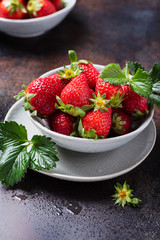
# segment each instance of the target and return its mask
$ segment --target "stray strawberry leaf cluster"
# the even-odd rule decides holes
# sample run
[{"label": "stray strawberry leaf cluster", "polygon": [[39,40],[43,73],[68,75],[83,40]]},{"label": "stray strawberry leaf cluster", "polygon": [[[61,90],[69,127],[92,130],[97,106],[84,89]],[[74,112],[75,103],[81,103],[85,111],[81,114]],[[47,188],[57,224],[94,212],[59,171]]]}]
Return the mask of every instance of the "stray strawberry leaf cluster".
[{"label": "stray strawberry leaf cluster", "polygon": [[126,205],[130,206],[132,205],[134,207],[139,207],[139,203],[142,201],[137,198],[133,198],[133,193],[132,195],[133,190],[131,190],[129,185],[125,183],[124,182],[123,186],[119,183],[116,184],[115,189],[115,193],[116,194],[112,195],[114,201],[115,199],[115,204],[121,205],[123,207]]},{"label": "stray strawberry leaf cluster", "polygon": [[56,167],[56,162],[58,161],[58,157],[56,156],[58,153],[54,147],[55,143],[49,138],[45,136],[34,135],[30,141],[27,137],[27,132],[25,127],[13,121],[7,122],[4,123],[0,123],[0,150],[2,150],[2,153],[0,157],[0,180],[6,187],[11,186],[17,183],[22,179],[29,168],[40,170],[44,170],[44,169],[48,170],[52,168]]}]

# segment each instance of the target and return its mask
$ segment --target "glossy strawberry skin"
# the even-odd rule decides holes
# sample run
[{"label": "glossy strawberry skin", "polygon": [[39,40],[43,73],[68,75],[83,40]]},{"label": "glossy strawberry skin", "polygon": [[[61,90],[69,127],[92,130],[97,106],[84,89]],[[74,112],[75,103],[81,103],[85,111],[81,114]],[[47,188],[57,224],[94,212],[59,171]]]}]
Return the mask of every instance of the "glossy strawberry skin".
[{"label": "glossy strawberry skin", "polygon": [[91,103],[89,99],[92,97],[92,92],[88,85],[86,78],[87,77],[83,74],[81,74],[77,76],[73,78],[73,79],[62,91],[60,96],[62,101],[66,104],[70,104],[74,106],[75,107],[81,107],[84,105],[88,105]]},{"label": "glossy strawberry skin", "polygon": [[58,10],[62,9],[62,0],[51,0],[51,1],[54,5],[56,9],[56,11],[60,11]]},{"label": "glossy strawberry skin", "polygon": [[106,94],[106,99],[111,99],[111,97],[115,97],[120,90],[120,95],[124,94],[123,93],[123,89],[121,85],[113,85],[112,83],[112,85],[106,82],[106,83],[101,79],[99,78],[97,81],[95,91],[95,92],[97,96],[98,92],[102,95],[102,94]]},{"label": "glossy strawberry skin", "polygon": [[116,136],[119,135],[123,135],[129,133],[131,128],[131,120],[127,113],[124,112],[123,109],[113,108],[112,111],[112,122],[111,131],[112,135]]},{"label": "glossy strawberry skin", "polygon": [[129,86],[127,88],[126,86],[125,93],[125,97],[122,103],[124,111],[133,116],[135,116],[137,115],[138,118],[138,114],[137,111],[139,111],[140,112],[142,116],[146,114],[148,110],[148,104],[147,99],[139,95],[131,90]]},{"label": "glossy strawberry skin", "polygon": [[64,113],[60,111],[58,111],[53,114],[49,116],[49,125],[52,131],[66,135],[68,135],[68,136],[74,131],[73,126],[73,125],[76,121],[76,118],[68,114]]},{"label": "glossy strawberry skin", "polygon": [[96,83],[100,74],[96,68],[91,64],[87,63],[89,64],[80,63],[79,66],[80,64],[80,69],[84,71],[83,72],[86,76],[88,84],[90,88],[95,89]]},{"label": "glossy strawberry skin", "polygon": [[99,137],[100,139],[103,136],[105,139],[108,135],[111,127],[111,117],[112,109],[110,108],[107,109],[110,111],[103,111],[103,113],[99,110],[94,112],[92,111],[88,112],[82,119],[82,124],[84,129],[88,132],[92,129],[94,129]]},{"label": "glossy strawberry skin", "polygon": [[[8,4],[11,4],[11,2],[10,0],[2,0],[0,3],[0,17],[11,19],[22,19],[24,17],[25,13],[21,11],[22,10],[18,7],[17,6],[17,10],[13,11],[15,12],[11,14],[11,12],[13,7],[12,5],[10,6],[10,10],[7,9]],[[17,0],[18,4],[22,6],[24,9],[25,7],[23,3],[23,1],[19,0]]]},{"label": "glossy strawberry skin", "polygon": [[[30,15],[31,16],[35,18],[46,16],[55,12],[56,12],[56,9],[54,5],[48,0],[29,0],[28,4],[27,5],[27,9]],[[34,6],[36,3],[41,5],[40,9],[38,10],[37,11],[35,6]]]},{"label": "glossy strawberry skin", "polygon": [[37,94],[29,101],[31,105],[33,110],[37,110],[38,113],[44,115],[52,114],[55,110],[56,95],[60,96],[60,94],[63,89],[68,83],[69,81],[66,79],[62,79],[58,78],[59,74],[54,74],[54,75],[44,78],[39,78],[34,80],[27,86],[26,91],[26,95],[29,94]]}]

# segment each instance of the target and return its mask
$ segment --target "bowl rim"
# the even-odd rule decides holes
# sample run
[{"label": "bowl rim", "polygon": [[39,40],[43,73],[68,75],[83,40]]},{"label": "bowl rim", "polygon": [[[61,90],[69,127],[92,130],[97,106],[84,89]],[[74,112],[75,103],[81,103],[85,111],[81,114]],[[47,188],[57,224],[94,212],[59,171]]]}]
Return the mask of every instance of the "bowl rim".
[{"label": "bowl rim", "polygon": [[[152,104],[151,103],[149,114],[148,113],[146,120],[145,118],[143,123],[136,129],[131,132],[127,133],[127,134],[114,137],[107,138],[103,139],[98,139],[96,142],[99,142],[100,144],[108,142],[109,143],[115,141],[122,140],[120,139],[125,139],[132,136],[136,134],[137,135],[148,126],[153,117],[154,112],[154,108]],[[96,141],[93,139],[89,139],[85,138],[75,137],[69,136],[55,132],[42,125],[37,119],[37,117],[34,117],[30,116],[30,112],[28,110],[27,113],[29,117],[36,126],[44,132],[45,132],[49,135],[55,137],[53,136],[60,138],[60,137],[67,140],[68,138],[69,142],[71,140],[75,140],[81,142],[94,142]],[[59,68],[54,69],[47,72],[41,75],[39,78],[48,76],[55,73],[60,70],[64,68],[63,67],[59,67]],[[94,64],[93,65],[97,68],[102,68],[106,67],[104,65]],[[67,67],[71,65],[66,65]]]},{"label": "bowl rim", "polygon": [[11,19],[0,17],[0,22],[13,23],[13,24],[16,23],[16,24],[18,23],[22,23],[22,24],[35,22],[39,21],[38,22],[40,21],[47,20],[53,17],[55,17],[62,14],[68,10],[70,10],[75,5],[77,0],[65,0],[66,2],[66,6],[58,11],[55,12],[46,16],[42,17],[27,19]]}]

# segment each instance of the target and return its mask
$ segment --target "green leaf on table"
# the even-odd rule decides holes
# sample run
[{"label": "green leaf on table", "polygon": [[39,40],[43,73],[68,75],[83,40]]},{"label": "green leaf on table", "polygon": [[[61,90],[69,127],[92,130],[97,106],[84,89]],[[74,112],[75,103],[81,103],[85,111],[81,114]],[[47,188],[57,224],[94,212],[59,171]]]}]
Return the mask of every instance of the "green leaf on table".
[{"label": "green leaf on table", "polygon": [[58,153],[56,149],[55,147],[54,149],[55,144],[51,139],[45,136],[42,136],[34,135],[32,139],[31,138],[32,146],[32,147],[29,153],[30,155],[30,167],[33,169],[41,170],[46,169],[48,170],[54,167],[56,167],[56,162],[59,160],[57,156],[56,156]]},{"label": "green leaf on table", "polygon": [[140,63],[136,62],[127,61],[127,64],[129,69],[133,75],[137,72],[138,69],[146,70],[144,68]]},{"label": "green leaf on table", "polygon": [[27,132],[25,127],[13,121],[7,122],[3,123],[0,123],[0,148],[2,151],[0,158],[0,181],[7,187],[12,186],[20,181],[24,176],[27,171],[28,167],[32,167],[34,169],[50,169],[56,166],[56,161],[58,161],[57,152],[55,148],[54,149],[55,143],[51,139],[44,136],[39,136],[37,135],[33,136],[31,142],[27,138]]},{"label": "green leaf on table", "polygon": [[20,124],[20,125],[17,123],[13,121],[2,123],[0,121],[0,149],[4,151],[7,147],[11,146],[15,146],[19,144],[25,143],[27,140],[27,132],[25,127]]},{"label": "green leaf on table", "polygon": [[160,95],[156,93],[151,93],[149,97],[149,101],[153,104],[155,104],[160,110]]},{"label": "green leaf on table", "polygon": [[150,77],[152,78],[152,82],[155,83],[160,81],[160,62],[158,62],[154,64],[152,68],[149,72]]},{"label": "green leaf on table", "polygon": [[110,84],[118,85],[125,84],[130,80],[126,77],[125,72],[126,74],[126,70],[124,71],[122,71],[119,64],[108,64],[102,71],[100,75],[100,79],[101,78],[105,81],[103,82],[108,82]]},{"label": "green leaf on table", "polygon": [[29,165],[29,156],[27,152],[26,146],[22,145],[17,145],[19,146],[10,146],[6,148],[5,149],[2,154],[0,158],[0,180],[6,187],[11,186],[12,186],[20,181],[24,176],[24,175],[27,171],[27,169]]},{"label": "green leaf on table", "polygon": [[141,69],[138,69],[134,76],[131,78],[129,82],[130,82],[130,86],[132,90],[143,97],[144,97],[148,98],[152,91],[152,84],[153,86],[152,80],[149,74]]}]

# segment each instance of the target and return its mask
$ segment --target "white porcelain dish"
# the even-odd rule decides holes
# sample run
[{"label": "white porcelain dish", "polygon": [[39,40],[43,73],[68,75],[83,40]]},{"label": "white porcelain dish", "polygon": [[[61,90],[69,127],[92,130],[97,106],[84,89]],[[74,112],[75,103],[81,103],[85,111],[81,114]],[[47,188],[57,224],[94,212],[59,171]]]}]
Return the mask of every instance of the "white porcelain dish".
[{"label": "white porcelain dish", "polygon": [[[82,153],[68,150],[57,146],[59,160],[57,163],[57,167],[48,171],[40,171],[40,173],[56,178],[66,180],[80,182],[93,182],[111,179],[117,177],[126,173],[130,171],[136,167],[143,162],[153,149],[155,143],[156,137],[156,129],[153,121],[151,121],[147,127],[136,137],[131,141],[120,147],[114,150],[100,153]],[[41,132],[35,126],[30,119],[27,114],[22,107],[23,99],[21,99],[13,105],[5,117],[5,121],[15,121],[25,126],[28,134],[28,138],[31,139],[33,135],[37,134],[41,136]]]},{"label": "white porcelain dish", "polygon": [[[149,113],[141,123],[139,127],[138,127],[133,131],[125,135],[121,136],[103,139],[94,140],[68,136],[51,131],[47,125],[46,121],[41,119],[37,117],[31,117],[28,111],[28,114],[30,118],[33,123],[43,134],[48,136],[54,140],[57,144],[57,145],[70,150],[89,153],[102,152],[104,152],[112,150],[124,145],[139,135],[148,125],[152,119],[154,112],[154,111],[153,107],[150,107],[150,111]],[[64,68],[59,68],[52,70],[42,75],[41,77],[46,77],[57,72],[58,71]],[[100,71],[104,68],[104,66],[95,64],[94,66]]]},{"label": "white porcelain dish", "polygon": [[12,36],[19,37],[27,38],[30,37],[34,37],[39,36],[58,25],[69,13],[73,8],[76,3],[76,0],[65,0],[66,4],[66,7],[54,13],[47,16],[42,17],[38,18],[26,19],[19,20],[15,20],[3,18],[0,17],[0,31]]}]

